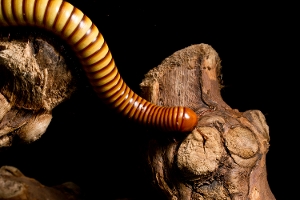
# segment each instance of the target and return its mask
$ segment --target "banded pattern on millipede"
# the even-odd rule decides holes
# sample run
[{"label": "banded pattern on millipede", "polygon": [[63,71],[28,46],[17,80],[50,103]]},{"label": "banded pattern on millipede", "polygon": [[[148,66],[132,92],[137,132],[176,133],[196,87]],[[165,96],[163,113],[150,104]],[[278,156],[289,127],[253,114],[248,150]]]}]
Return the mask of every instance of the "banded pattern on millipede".
[{"label": "banded pattern on millipede", "polygon": [[187,132],[193,130],[197,122],[197,116],[191,109],[184,107],[162,107],[154,105],[140,97],[131,90],[122,79],[120,75],[107,45],[102,35],[92,21],[78,9],[69,3],[61,0],[0,0],[0,24],[3,26],[36,26],[50,31],[58,35],[68,43],[77,55],[90,82],[98,96],[106,103],[110,105],[125,116],[145,125],[167,131],[176,131]]}]

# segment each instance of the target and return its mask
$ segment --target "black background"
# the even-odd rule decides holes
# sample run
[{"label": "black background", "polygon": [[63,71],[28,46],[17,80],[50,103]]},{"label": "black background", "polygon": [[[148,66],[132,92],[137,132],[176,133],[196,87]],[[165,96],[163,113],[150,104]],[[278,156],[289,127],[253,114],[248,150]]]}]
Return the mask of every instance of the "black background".
[{"label": "black background", "polygon": [[[128,85],[139,94],[139,84],[149,70],[158,65],[162,60],[178,50],[194,44],[205,43],[211,45],[218,53],[222,61],[224,87],[221,94],[228,105],[242,112],[247,110],[256,109],[262,111],[270,128],[270,149],[267,155],[267,168],[269,185],[276,199],[288,199],[293,196],[293,186],[291,182],[297,176],[297,138],[298,79],[297,74],[298,61],[296,30],[297,20],[293,5],[271,4],[226,3],[191,1],[170,2],[156,1],[130,3],[123,1],[70,1],[90,17],[100,30],[108,44],[121,74]],[[148,180],[144,175],[145,167],[140,161],[145,147],[143,133],[139,128],[117,116],[103,105],[85,82],[79,91],[69,100],[54,109],[52,121],[47,131],[41,139],[31,144],[14,147],[1,153],[0,165],[12,165],[18,168],[26,175],[37,179],[46,185],[54,185],[71,180],[81,187],[89,199],[113,199],[127,197],[138,197],[148,193],[149,199],[158,199],[155,193],[149,189]]]}]

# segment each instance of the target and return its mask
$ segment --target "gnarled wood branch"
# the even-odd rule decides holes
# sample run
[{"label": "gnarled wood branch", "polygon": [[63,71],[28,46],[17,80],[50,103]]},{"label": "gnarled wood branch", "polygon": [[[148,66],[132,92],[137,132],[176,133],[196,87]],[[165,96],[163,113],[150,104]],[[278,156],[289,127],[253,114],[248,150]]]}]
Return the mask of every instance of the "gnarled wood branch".
[{"label": "gnarled wood branch", "polygon": [[[162,137],[149,141],[148,161],[156,186],[163,191],[168,199],[192,200],[197,199],[233,199],[270,200],[275,199],[268,185],[266,171],[265,160],[269,145],[269,131],[263,115],[260,111],[254,109],[243,113],[229,107],[222,99],[220,92],[221,86],[220,81],[220,59],[215,51],[209,45],[201,44],[192,46],[177,52],[168,58],[159,66],[149,72],[141,85],[144,97],[153,103],[164,106],[186,106],[192,108],[199,116],[197,128],[187,135],[174,136],[173,140]],[[51,112],[53,108],[65,99],[69,97],[75,88],[70,70],[59,54],[53,54],[54,50],[47,42],[37,39],[33,39],[19,44],[9,41],[0,44],[0,69],[1,73],[0,86],[0,147],[10,146],[15,135],[27,142],[35,141],[44,133],[52,118]]]},{"label": "gnarled wood branch", "polygon": [[164,192],[169,200],[185,200],[228,199],[271,200],[275,199],[268,185],[266,169],[266,156],[269,146],[269,130],[263,114],[257,110],[251,110],[243,112],[233,109],[224,102],[220,94],[221,86],[220,81],[221,68],[219,56],[211,46],[204,44],[199,44],[180,50],[164,60],[162,64],[147,73],[146,77],[140,85],[143,92],[143,97],[156,104],[167,106],[177,105],[191,107],[200,116],[196,129],[186,136],[169,140],[165,140],[161,138],[151,140],[149,144],[148,161],[157,187]]},{"label": "gnarled wood branch", "polygon": [[0,81],[0,148],[12,145],[13,138],[17,137],[26,142],[31,142],[37,140],[46,130],[52,118],[52,109],[70,96],[75,89],[74,78],[69,67],[64,58],[62,58],[61,53],[57,52],[54,47],[44,40],[32,37],[25,41],[19,40],[15,40],[9,41],[7,37],[0,41],[0,72],[1,76]]}]

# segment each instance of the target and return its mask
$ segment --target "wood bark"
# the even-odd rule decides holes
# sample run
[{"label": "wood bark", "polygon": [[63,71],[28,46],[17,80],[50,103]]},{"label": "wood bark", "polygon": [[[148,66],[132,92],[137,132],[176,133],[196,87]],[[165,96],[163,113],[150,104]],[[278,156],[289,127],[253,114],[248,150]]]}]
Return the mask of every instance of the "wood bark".
[{"label": "wood bark", "polygon": [[[52,119],[52,110],[63,101],[69,98],[75,90],[77,84],[75,83],[74,74],[70,68],[69,63],[61,56],[65,54],[53,47],[54,43],[33,36],[26,39],[11,40],[7,37],[0,39],[0,150],[10,147],[12,144],[21,142],[30,143],[40,138],[45,132]],[[44,199],[69,200],[77,200],[82,199],[80,190],[78,186],[71,182],[64,183],[53,187],[48,187],[40,183],[36,180],[25,176],[16,168],[12,166],[0,166],[0,200],[6,200],[33,199],[40,200]]]},{"label": "wood bark", "polygon": [[157,67],[147,73],[145,78],[141,84],[142,96],[155,104],[166,106],[186,106],[191,108],[200,116],[196,129],[187,135],[162,138],[154,138],[149,142],[148,159],[155,185],[171,200],[189,200],[226,199],[236,200],[240,199],[259,200],[271,200],[275,199],[268,185],[266,167],[266,156],[269,146],[269,129],[264,116],[259,110],[251,110],[243,112],[233,109],[223,101],[220,93],[221,87],[221,61],[217,53],[210,45],[201,44],[188,47],[177,52],[167,58]]},{"label": "wood bark", "polygon": [[[167,135],[159,133],[153,134],[153,138],[149,142],[147,156],[149,166],[155,186],[165,194],[166,199],[179,200],[228,199],[271,200],[275,199],[267,184],[266,157],[269,145],[269,130],[264,117],[260,111],[254,110],[243,112],[233,109],[223,101],[220,94],[221,84],[221,61],[217,54],[209,45],[201,44],[191,46],[175,53],[147,74],[141,85],[143,97],[155,104],[165,106],[186,106],[192,108],[199,116],[198,126],[194,131],[186,135],[171,134]],[[27,142],[35,141],[45,132],[52,118],[52,109],[69,97],[75,89],[74,74],[59,52],[54,49],[50,43],[38,38],[32,38],[20,42],[12,41],[8,38],[4,38],[0,45],[0,148],[11,146],[15,138]]]},{"label": "wood bark", "polygon": [[42,200],[46,199],[61,200],[78,200],[83,199],[81,196],[81,192],[78,186],[72,182],[68,182],[52,187],[48,187],[42,184],[35,179],[24,176],[21,171],[14,167],[10,166],[2,166],[0,169],[0,200]]},{"label": "wood bark", "polygon": [[76,86],[73,73],[65,59],[62,57],[63,53],[58,51],[53,45],[50,40],[48,42],[40,38],[31,36],[27,39],[11,40],[6,36],[0,40],[0,122],[0,147],[9,147],[17,137],[19,141],[30,142],[37,140],[46,130],[52,118],[52,109],[70,97]]}]

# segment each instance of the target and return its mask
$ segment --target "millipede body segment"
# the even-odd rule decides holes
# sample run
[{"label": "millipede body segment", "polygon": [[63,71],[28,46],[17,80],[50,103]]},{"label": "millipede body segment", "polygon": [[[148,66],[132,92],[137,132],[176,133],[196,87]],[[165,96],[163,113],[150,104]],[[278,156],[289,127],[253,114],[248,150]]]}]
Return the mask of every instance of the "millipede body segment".
[{"label": "millipede body segment", "polygon": [[193,130],[198,121],[196,113],[190,109],[185,107],[163,107],[154,105],[140,97],[129,88],[123,80],[120,75],[107,45],[102,35],[92,21],[78,9],[69,3],[61,0],[0,0],[0,22],[1,26],[34,26],[42,28],[52,32],[59,36],[69,44],[79,59],[94,90],[103,101],[111,106],[128,118],[131,118],[141,124],[167,131],[171,131],[188,132]]}]

